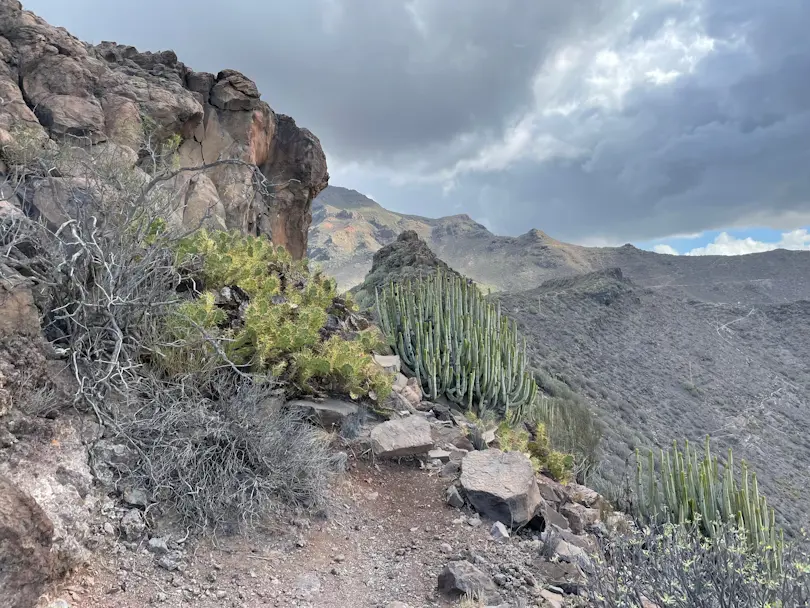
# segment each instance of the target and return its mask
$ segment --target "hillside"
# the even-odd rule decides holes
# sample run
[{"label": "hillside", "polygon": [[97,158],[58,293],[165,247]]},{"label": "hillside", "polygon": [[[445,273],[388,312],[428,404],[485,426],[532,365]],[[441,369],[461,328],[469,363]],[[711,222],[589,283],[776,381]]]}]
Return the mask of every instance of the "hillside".
[{"label": "hillside", "polygon": [[674,439],[698,441],[710,433],[720,455],[733,446],[735,459],[746,459],[760,475],[760,483],[771,503],[794,530],[810,522],[802,491],[810,482],[807,464],[810,460],[808,397],[810,393],[810,301],[755,307],[717,304],[673,297],[658,290],[641,287],[616,268],[569,278],[549,280],[536,289],[498,296],[506,313],[516,319],[527,337],[534,363],[564,380],[577,393],[583,395],[604,423],[602,483],[615,490],[621,480],[625,459],[638,446],[668,446]]},{"label": "hillside", "polygon": [[385,209],[374,201],[355,191],[329,185],[313,202],[313,220],[309,237],[309,256],[339,281],[341,289],[348,289],[362,282],[371,265],[373,254],[405,230],[414,230],[442,260],[461,273],[494,290],[505,291],[523,290],[549,279],[618,266],[636,284],[667,294],[698,299],[708,302],[726,302],[750,305],[781,303],[810,298],[810,252],[780,250],[743,256],[671,256],[645,251],[631,246],[596,248],[563,243],[536,229],[517,237],[496,236],[465,214],[435,219],[399,214]]}]

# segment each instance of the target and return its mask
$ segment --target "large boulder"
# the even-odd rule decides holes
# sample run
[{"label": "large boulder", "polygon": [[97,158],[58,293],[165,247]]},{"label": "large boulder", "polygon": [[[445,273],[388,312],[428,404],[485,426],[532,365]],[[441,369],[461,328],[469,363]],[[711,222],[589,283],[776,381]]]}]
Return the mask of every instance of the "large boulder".
[{"label": "large boulder", "polygon": [[7,478],[0,476],[0,605],[6,608],[30,608],[35,605],[51,577],[51,548],[53,533],[53,526],[47,516],[32,497],[21,490]]},{"label": "large boulder", "polygon": [[505,452],[495,449],[469,452],[462,460],[460,481],[470,503],[481,513],[490,518],[515,528],[529,524],[543,504],[532,464],[528,457],[519,452]]},{"label": "large boulder", "polygon": [[372,449],[375,455],[382,458],[393,458],[425,454],[431,450],[434,444],[431,433],[431,426],[425,419],[418,415],[414,415],[399,419],[390,420],[376,426],[371,432]]},{"label": "large boulder", "polygon": [[[194,171],[183,172],[169,184],[180,207],[174,216],[187,227],[197,227],[204,216],[207,224],[270,236],[275,243],[284,246],[299,260],[305,253],[313,199],[328,185],[326,158],[317,137],[286,115],[277,114],[261,99],[255,83],[236,70],[224,70],[215,75],[191,70],[171,51],[142,53],[130,46],[105,41],[95,46],[81,42],[62,28],[55,28],[13,0],[0,0],[0,121],[0,143],[16,143],[12,132],[24,125],[28,142],[46,143],[49,137],[57,140],[69,136],[75,144],[113,142],[137,153],[146,121],[155,128],[154,136],[158,141],[178,134],[182,140],[178,152],[180,166],[190,168],[225,160],[238,162],[206,169],[204,178]],[[256,190],[257,177],[252,167],[258,167],[265,180]]]}]

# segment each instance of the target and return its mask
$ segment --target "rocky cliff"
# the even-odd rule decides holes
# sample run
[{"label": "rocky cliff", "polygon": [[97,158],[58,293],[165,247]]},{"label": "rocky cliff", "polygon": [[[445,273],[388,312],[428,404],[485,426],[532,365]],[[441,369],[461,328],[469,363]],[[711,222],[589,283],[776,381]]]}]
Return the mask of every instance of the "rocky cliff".
[{"label": "rocky cliff", "polygon": [[[224,70],[216,74],[197,72],[180,62],[173,51],[152,53],[107,41],[95,46],[83,43],[61,28],[53,27],[14,0],[0,0],[0,146],[14,145],[14,130],[27,125],[45,140],[72,137],[112,150],[130,152],[135,162],[144,155],[140,139],[146,122],[154,126],[155,137],[180,136],[179,154],[180,167],[196,167],[227,159],[241,160],[246,164],[220,164],[203,172],[188,171],[179,175],[175,181],[180,220],[191,225],[210,209],[215,225],[271,236],[273,241],[288,248],[295,257],[302,258],[306,249],[312,201],[328,183],[326,159],[317,136],[297,126],[291,117],[275,113],[261,98],[255,84],[236,70]],[[258,194],[243,196],[255,177],[250,164],[257,166],[266,180]]]}]

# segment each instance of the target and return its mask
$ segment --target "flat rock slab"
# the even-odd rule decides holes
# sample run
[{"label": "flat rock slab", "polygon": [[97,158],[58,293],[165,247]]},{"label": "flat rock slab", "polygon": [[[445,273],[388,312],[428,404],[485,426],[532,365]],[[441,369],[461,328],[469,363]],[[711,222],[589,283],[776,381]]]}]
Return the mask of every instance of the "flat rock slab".
[{"label": "flat rock slab", "polygon": [[302,409],[305,415],[314,419],[323,427],[328,428],[335,426],[341,426],[347,416],[359,413],[359,406],[356,404],[336,399],[327,399],[321,402],[306,400],[296,400],[287,403],[287,406]]},{"label": "flat rock slab", "polygon": [[475,509],[485,516],[514,528],[528,524],[542,506],[543,502],[535,477],[535,473],[528,457],[519,452],[503,452],[495,448],[482,451],[469,452],[462,460],[460,481],[468,499]]},{"label": "flat rock slab", "polygon": [[376,456],[384,458],[392,458],[424,454],[428,453],[433,447],[430,424],[420,416],[409,416],[404,418],[387,421],[375,427],[371,432],[372,450]]}]

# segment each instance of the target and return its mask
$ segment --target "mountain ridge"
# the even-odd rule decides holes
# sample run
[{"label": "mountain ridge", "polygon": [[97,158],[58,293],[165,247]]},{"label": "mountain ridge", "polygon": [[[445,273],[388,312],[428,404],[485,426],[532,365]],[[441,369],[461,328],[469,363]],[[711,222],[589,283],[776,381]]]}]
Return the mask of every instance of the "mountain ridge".
[{"label": "mountain ridge", "polygon": [[670,294],[713,302],[726,302],[754,305],[810,299],[810,252],[781,249],[738,256],[675,256],[642,250],[628,244],[618,247],[589,247],[562,242],[536,228],[518,236],[498,236],[465,214],[436,218],[429,218],[387,210],[372,199],[354,190],[329,185],[313,203],[313,220],[309,235],[309,256],[337,279],[341,289],[348,289],[362,282],[370,268],[373,254],[406,230],[414,230],[439,257],[459,272],[494,291],[520,291],[540,285],[544,280],[617,266],[637,284]]}]

